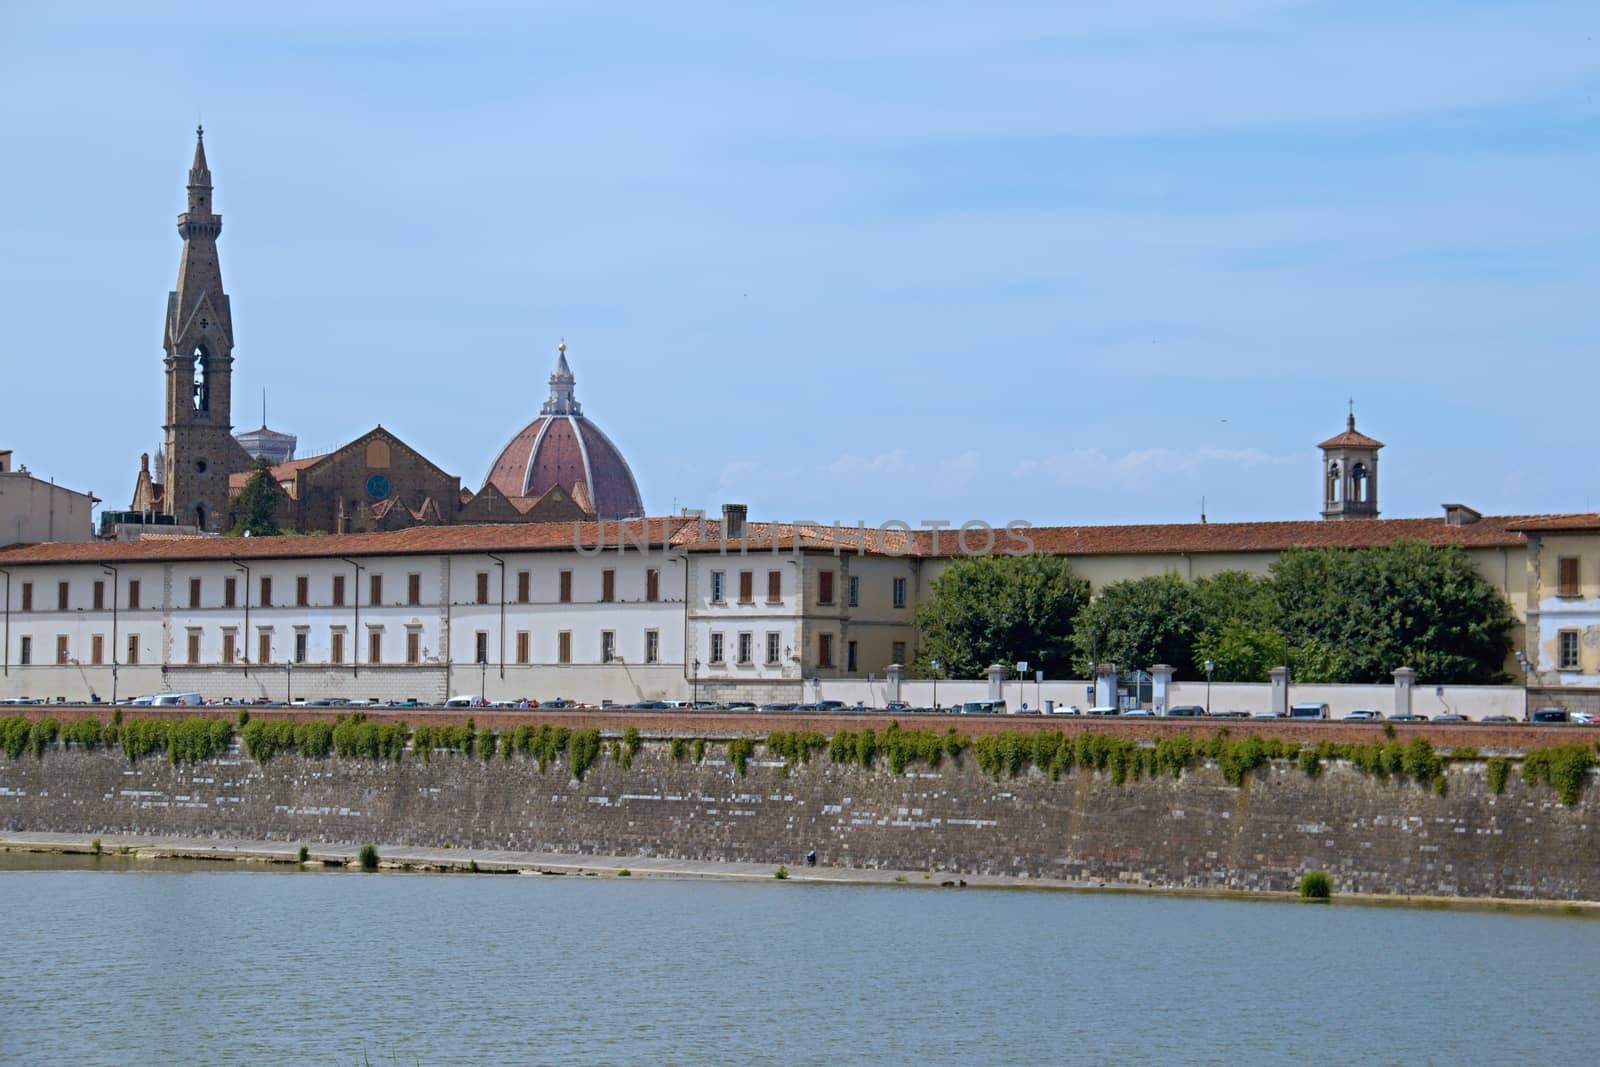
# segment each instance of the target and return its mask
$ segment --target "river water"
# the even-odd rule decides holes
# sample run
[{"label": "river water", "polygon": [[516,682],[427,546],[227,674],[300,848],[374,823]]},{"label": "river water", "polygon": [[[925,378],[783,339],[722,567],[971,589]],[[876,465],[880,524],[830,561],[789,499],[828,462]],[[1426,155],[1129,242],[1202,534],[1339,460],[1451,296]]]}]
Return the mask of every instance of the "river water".
[{"label": "river water", "polygon": [[0,872],[0,1061],[9,1064],[1040,1064],[1416,1064],[1595,1063],[1600,1056],[1600,920],[1562,915],[1031,891],[818,886],[580,877],[419,875],[6,857]]}]

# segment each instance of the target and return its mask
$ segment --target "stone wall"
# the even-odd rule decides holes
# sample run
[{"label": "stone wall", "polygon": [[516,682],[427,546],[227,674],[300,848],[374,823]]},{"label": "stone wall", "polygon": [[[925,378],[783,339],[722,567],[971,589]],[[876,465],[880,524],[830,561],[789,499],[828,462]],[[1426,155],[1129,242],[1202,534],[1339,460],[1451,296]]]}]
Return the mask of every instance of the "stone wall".
[{"label": "stone wall", "polygon": [[1036,772],[995,783],[968,757],[931,769],[915,764],[902,775],[815,760],[785,775],[781,764],[757,757],[741,778],[714,742],[702,764],[672,760],[665,740],[651,740],[626,769],[604,755],[579,784],[562,763],[540,772],[532,759],[436,753],[426,764],[410,755],[398,764],[359,759],[277,757],[264,764],[240,755],[180,768],[154,756],[131,765],[120,752],[52,749],[42,757],[0,758],[0,830],[185,835],[196,837],[463,847],[795,864],[813,847],[824,864],[928,872],[931,878],[974,872],[1116,884],[1217,889],[1287,890],[1311,867],[1332,871],[1337,892],[1600,901],[1600,806],[1592,783],[1576,807],[1565,807],[1548,787],[1527,787],[1514,772],[1498,797],[1486,787],[1482,762],[1451,764],[1445,796],[1404,781],[1379,780],[1346,765],[1330,764],[1315,779],[1281,761],[1253,774],[1241,789],[1227,784],[1214,767],[1196,767],[1180,777],[1113,784],[1108,774],[1075,770],[1056,781]]}]

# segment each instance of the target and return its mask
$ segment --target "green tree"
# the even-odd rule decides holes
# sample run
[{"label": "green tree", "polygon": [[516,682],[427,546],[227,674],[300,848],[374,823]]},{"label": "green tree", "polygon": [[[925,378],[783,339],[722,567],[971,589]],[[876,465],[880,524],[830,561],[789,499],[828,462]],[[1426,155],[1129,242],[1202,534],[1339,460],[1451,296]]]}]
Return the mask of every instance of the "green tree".
[{"label": "green tree", "polygon": [[272,474],[270,462],[264,457],[257,457],[250,466],[248,479],[240,492],[229,500],[234,520],[230,535],[241,536],[247,533],[252,536],[274,536],[282,533],[276,521],[277,505],[281,491]]},{"label": "green tree", "polygon": [[1297,677],[1303,681],[1386,682],[1402,664],[1416,669],[1419,680],[1434,683],[1492,683],[1504,680],[1503,663],[1510,650],[1513,613],[1504,596],[1478,572],[1467,552],[1458,547],[1405,543],[1364,549],[1300,549],[1287,551],[1272,567],[1273,581]]},{"label": "green tree", "polygon": [[1049,674],[1062,675],[1070,668],[1071,635],[1076,617],[1089,601],[1089,583],[1073,575],[1065,557],[1032,554],[1021,556],[980,556],[954,559],[932,584],[932,597],[916,611],[921,645],[916,670],[924,677],[932,675],[930,664],[935,658],[941,662],[940,674],[947,677],[979,677],[992,663],[1011,663],[1020,659]]},{"label": "green tree", "polygon": [[1080,614],[1073,636],[1077,668],[1087,673],[1091,661],[1114,662],[1127,672],[1160,663],[1172,665],[1180,677],[1194,677],[1192,647],[1202,620],[1194,587],[1173,573],[1117,582],[1105,586],[1099,598]]},{"label": "green tree", "polygon": [[1228,682],[1257,682],[1267,680],[1269,669],[1285,662],[1285,642],[1281,632],[1281,614],[1273,581],[1267,575],[1256,575],[1241,571],[1225,571],[1211,577],[1195,580],[1193,587],[1202,626],[1193,648],[1193,664],[1197,677],[1204,675],[1203,663],[1208,660],[1214,663],[1213,680]]}]

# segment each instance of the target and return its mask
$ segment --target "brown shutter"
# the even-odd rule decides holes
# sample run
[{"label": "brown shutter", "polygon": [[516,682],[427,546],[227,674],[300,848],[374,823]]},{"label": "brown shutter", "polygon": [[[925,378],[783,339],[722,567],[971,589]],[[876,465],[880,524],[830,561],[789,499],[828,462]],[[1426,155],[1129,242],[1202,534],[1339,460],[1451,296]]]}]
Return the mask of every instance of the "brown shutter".
[{"label": "brown shutter", "polygon": [[834,599],[834,573],[830,570],[820,571],[818,577],[818,602],[824,604],[831,604]]},{"label": "brown shutter", "polygon": [[560,572],[560,593],[559,598],[561,602],[571,602],[572,598],[572,572],[569,570],[564,570]]},{"label": "brown shutter", "polygon": [[58,582],[58,610],[65,611],[69,609],[69,593],[70,587],[69,582]]},{"label": "brown shutter", "polygon": [[198,609],[201,605],[202,582],[200,578],[191,578],[189,584],[189,605],[191,609]]},{"label": "brown shutter", "polygon": [[412,606],[418,606],[421,602],[421,574],[410,574],[408,577],[408,604]]},{"label": "brown shutter", "polygon": [[381,604],[383,597],[383,591],[382,575],[378,574],[371,574],[369,581],[370,591],[369,604],[376,606]]},{"label": "brown shutter", "polygon": [[739,579],[739,598],[741,603],[753,603],[753,571],[741,571]]},{"label": "brown shutter", "polygon": [[1577,557],[1561,557],[1558,561],[1558,594],[1565,596],[1577,596],[1580,591],[1579,561]]},{"label": "brown shutter", "polygon": [[24,582],[22,585],[21,598],[22,602],[21,611],[31,611],[33,598],[32,595],[33,587],[31,582]]},{"label": "brown shutter", "polygon": [[567,631],[561,631],[558,636],[558,659],[560,663],[565,664],[571,663],[571,633]]},{"label": "brown shutter", "polygon": [[769,603],[775,603],[781,601],[781,584],[782,572],[778,570],[772,570],[768,572],[767,589],[767,599]]},{"label": "brown shutter", "polygon": [[296,605],[303,607],[308,606],[309,602],[309,578],[306,576],[296,576]]},{"label": "brown shutter", "polygon": [[382,662],[382,631],[372,629],[369,633],[369,663],[378,664]]},{"label": "brown shutter", "polygon": [[529,571],[519,571],[517,578],[517,599],[519,603],[527,604],[530,599],[530,592],[531,576]]},{"label": "brown shutter", "polygon": [[607,602],[612,602],[615,598],[615,571],[608,569],[603,571],[602,578],[602,601]]},{"label": "brown shutter", "polygon": [[659,600],[659,571],[656,569],[651,569],[647,571],[646,596],[647,601],[651,602],[655,602]]},{"label": "brown shutter", "polygon": [[140,608],[140,582],[137,580],[130,580],[128,588],[128,606],[131,610]]},{"label": "brown shutter", "polygon": [[332,579],[332,602],[333,606],[344,606],[344,601],[345,580],[343,575],[334,575]]},{"label": "brown shutter", "polygon": [[260,594],[258,602],[259,606],[266,607],[272,606],[272,580],[270,576],[263,576],[260,580]]},{"label": "brown shutter", "polygon": [[95,581],[93,584],[93,609],[97,611],[104,609],[104,581]]},{"label": "brown shutter", "polygon": [[189,633],[187,639],[187,660],[189,664],[198,664],[200,660],[200,635],[197,633]]},{"label": "brown shutter", "polygon": [[224,583],[224,606],[229,608],[236,607],[237,592],[237,579],[233,577],[227,577]]},{"label": "brown shutter", "polygon": [[478,604],[485,604],[489,603],[489,574],[486,572],[478,572],[476,575],[476,600]]}]

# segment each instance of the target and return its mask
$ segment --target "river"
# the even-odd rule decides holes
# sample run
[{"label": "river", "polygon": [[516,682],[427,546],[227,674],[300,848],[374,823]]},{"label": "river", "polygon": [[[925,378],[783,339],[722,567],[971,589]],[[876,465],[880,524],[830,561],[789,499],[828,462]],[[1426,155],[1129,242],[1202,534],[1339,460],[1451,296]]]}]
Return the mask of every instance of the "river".
[{"label": "river", "polygon": [[1474,1064],[1595,1062],[1600,1044],[1600,920],[1566,915],[1203,899],[1157,895],[889,887],[843,887],[582,877],[397,874],[13,856],[0,858],[0,900],[8,929],[0,944],[0,1060],[8,1064],[930,1064]]}]

